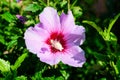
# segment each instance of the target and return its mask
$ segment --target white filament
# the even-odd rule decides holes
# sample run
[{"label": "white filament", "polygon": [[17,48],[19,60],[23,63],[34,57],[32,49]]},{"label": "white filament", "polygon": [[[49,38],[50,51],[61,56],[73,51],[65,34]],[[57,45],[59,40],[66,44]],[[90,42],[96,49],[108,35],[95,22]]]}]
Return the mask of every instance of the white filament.
[{"label": "white filament", "polygon": [[51,46],[54,47],[54,48],[59,50],[62,51],[63,49],[62,45],[59,41],[55,40],[51,40],[50,43],[51,41]]}]

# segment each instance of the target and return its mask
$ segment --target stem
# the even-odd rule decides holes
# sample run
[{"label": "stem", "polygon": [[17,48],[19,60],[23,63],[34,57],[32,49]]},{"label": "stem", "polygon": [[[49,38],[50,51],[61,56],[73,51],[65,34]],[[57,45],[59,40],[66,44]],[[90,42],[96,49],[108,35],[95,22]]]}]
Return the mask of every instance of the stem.
[{"label": "stem", "polygon": [[114,63],[114,55],[113,55],[111,50],[110,47],[110,43],[108,42],[106,42],[107,48],[107,52],[109,53],[107,53],[110,59],[110,65],[114,70],[115,74],[118,75],[119,73],[119,72],[115,64]]},{"label": "stem", "polygon": [[[64,9],[62,9],[62,14],[64,11]],[[64,2],[66,0],[61,1]]]},{"label": "stem", "polygon": [[120,74],[119,73],[119,72],[116,66],[112,60],[111,64],[113,67],[115,71],[116,75]]},{"label": "stem", "polygon": [[70,0],[68,0],[68,10],[70,10]]},{"label": "stem", "polygon": [[9,10],[10,12],[11,4],[11,0],[9,0]]},{"label": "stem", "polygon": [[47,6],[49,6],[49,0],[47,0]]},{"label": "stem", "polygon": [[42,0],[38,0],[40,1],[42,5],[47,6],[47,4]]},{"label": "stem", "polygon": [[71,6],[71,8],[76,4],[77,0],[75,0]]}]

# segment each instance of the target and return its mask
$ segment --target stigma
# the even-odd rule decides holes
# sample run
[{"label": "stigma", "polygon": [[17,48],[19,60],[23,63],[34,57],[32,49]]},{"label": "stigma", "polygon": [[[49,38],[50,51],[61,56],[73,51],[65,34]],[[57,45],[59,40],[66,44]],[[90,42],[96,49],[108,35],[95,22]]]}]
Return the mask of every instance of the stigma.
[{"label": "stigma", "polygon": [[64,49],[61,43],[59,42],[61,41],[55,40],[50,40],[51,44],[51,46],[60,51],[62,51]]}]

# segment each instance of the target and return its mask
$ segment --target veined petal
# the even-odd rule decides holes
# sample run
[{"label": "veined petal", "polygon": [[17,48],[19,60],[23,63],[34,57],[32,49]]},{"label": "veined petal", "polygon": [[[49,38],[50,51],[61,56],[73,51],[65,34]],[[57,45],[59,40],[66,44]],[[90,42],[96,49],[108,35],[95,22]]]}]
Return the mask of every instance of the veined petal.
[{"label": "veined petal", "polygon": [[[39,29],[39,30],[32,27],[28,28],[24,34],[24,37],[27,49],[29,49],[29,51],[35,54],[39,52],[41,47],[44,42],[44,39],[46,39],[48,35],[44,30]],[[46,34],[46,36],[43,35]]]},{"label": "veined petal", "polygon": [[74,44],[79,46],[80,45],[84,42],[85,38],[85,30],[83,26],[79,26],[75,25],[74,27],[75,27],[72,32],[65,34],[65,37],[64,37],[68,44],[69,43],[74,43]]},{"label": "veined petal", "polygon": [[60,20],[56,10],[55,9],[50,7],[46,7],[43,11],[39,16],[40,18],[40,22],[43,24],[44,28],[50,32],[53,31],[53,32],[56,31],[60,30]]},{"label": "veined petal", "polygon": [[72,33],[80,36],[76,37],[79,39],[75,41],[75,44],[79,44],[79,45],[83,44],[83,43],[85,40],[85,28],[82,26],[80,26],[76,25],[76,26]]},{"label": "veined petal", "polygon": [[82,67],[86,60],[84,53],[84,51],[80,48],[78,46],[75,46],[68,48],[68,50],[66,50],[66,52],[62,54],[61,58],[63,59],[61,59],[64,64],[67,64],[74,67]]},{"label": "veined petal", "polygon": [[40,58],[41,61],[51,65],[54,65],[59,63],[61,58],[60,53],[55,53],[57,54],[51,53],[48,49],[47,47],[45,53],[40,53],[36,55]]},{"label": "veined petal", "polygon": [[39,30],[40,29],[44,29],[45,31],[43,24],[41,23],[37,23],[39,24],[36,24],[34,28]]},{"label": "veined petal", "polygon": [[71,11],[68,11],[68,14],[62,13],[60,17],[60,20],[62,28],[63,33],[70,33],[74,28],[75,23],[74,22],[74,18]]},{"label": "veined petal", "polygon": [[84,51],[79,47],[79,43],[81,45],[83,42],[85,38],[85,29],[81,26],[79,26],[75,25],[74,18],[71,11],[68,11],[68,14],[61,13],[60,20],[56,10],[54,8],[50,7],[46,7],[43,11],[39,16],[40,20],[40,23],[36,24],[34,28],[32,27],[28,28],[25,33],[24,36],[25,41],[27,48],[31,52],[38,55],[37,56],[40,58],[40,61],[44,62],[51,65],[54,65],[60,62],[61,61],[66,64],[70,65],[71,66],[78,67],[82,67],[86,60],[84,53]]}]

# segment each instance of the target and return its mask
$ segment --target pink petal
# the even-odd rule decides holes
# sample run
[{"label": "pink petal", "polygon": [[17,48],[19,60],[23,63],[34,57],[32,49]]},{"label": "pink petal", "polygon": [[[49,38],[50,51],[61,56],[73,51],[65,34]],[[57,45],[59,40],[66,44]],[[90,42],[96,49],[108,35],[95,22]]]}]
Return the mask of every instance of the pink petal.
[{"label": "pink petal", "polygon": [[74,67],[82,67],[86,60],[85,58],[84,51],[80,48],[77,46],[72,46],[74,47],[70,47],[67,51],[66,49],[66,52],[62,54],[61,59],[62,57],[62,62],[65,64],[67,64]]},{"label": "pink petal", "polygon": [[60,20],[56,10],[54,8],[50,7],[46,7],[43,11],[39,16],[40,18],[40,22],[43,24],[44,28],[50,32],[53,31],[55,31],[58,30],[56,31],[60,30]]},{"label": "pink petal", "polygon": [[65,34],[64,33],[65,37],[64,38],[67,42],[68,43],[74,43],[74,44],[79,46],[80,45],[84,42],[85,38],[85,31],[84,27],[75,25],[74,27],[75,27],[72,32]]},{"label": "pink petal", "polygon": [[74,43],[77,44],[81,44],[79,45],[83,44],[83,43],[85,40],[85,28],[82,26],[77,26],[76,24],[76,27],[73,31],[72,33],[80,36],[76,37],[79,39]]},{"label": "pink petal", "polygon": [[36,55],[40,58],[40,61],[44,62],[51,65],[54,65],[59,63],[61,58],[60,53],[55,53],[55,54],[50,52],[48,48],[47,47],[45,53],[40,53]]},{"label": "pink petal", "polygon": [[74,28],[75,23],[74,22],[74,18],[71,11],[68,11],[68,14],[66,14],[62,13],[60,17],[60,20],[62,28],[63,33],[70,33]]},{"label": "pink petal", "polygon": [[16,16],[23,25],[26,21],[27,20],[26,17],[20,16],[22,15],[17,14]]},{"label": "pink petal", "polygon": [[[42,46],[43,46],[44,41],[47,37],[48,35],[45,30],[39,29],[39,30],[32,27],[31,27],[27,29],[24,35],[24,37],[27,49],[29,49],[29,51],[35,54],[39,52],[41,47]],[[46,36],[43,36],[44,35]]]},{"label": "pink petal", "polygon": [[43,24],[41,23],[37,23],[39,24],[36,24],[34,28],[39,30],[40,29],[44,29],[45,31]]}]

